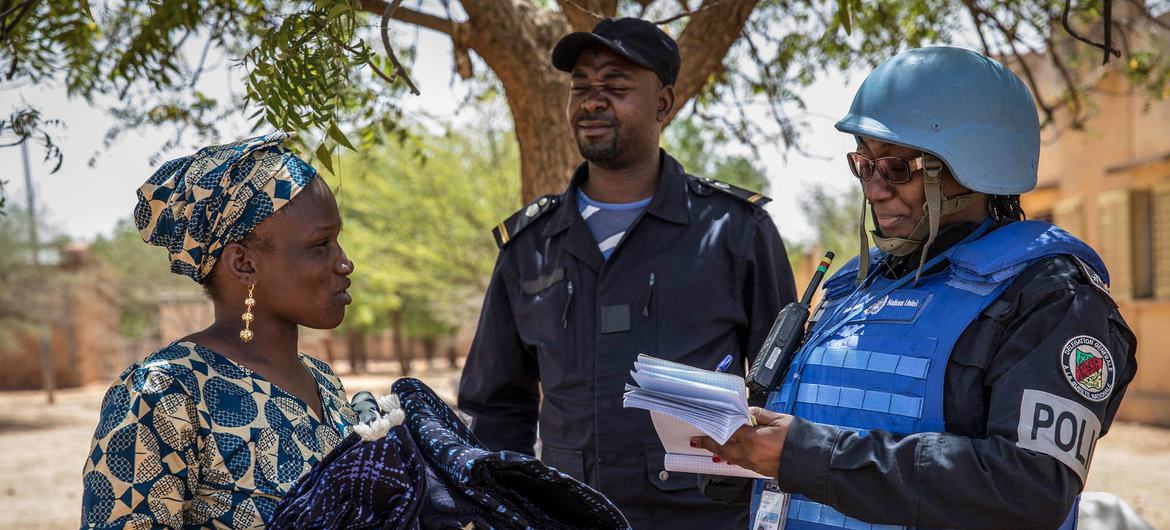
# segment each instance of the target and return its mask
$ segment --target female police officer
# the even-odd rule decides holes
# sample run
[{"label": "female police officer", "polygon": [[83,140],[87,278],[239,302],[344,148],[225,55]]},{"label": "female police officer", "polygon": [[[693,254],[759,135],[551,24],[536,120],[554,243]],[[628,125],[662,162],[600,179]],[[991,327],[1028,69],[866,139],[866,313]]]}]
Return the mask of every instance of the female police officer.
[{"label": "female police officer", "polygon": [[[743,427],[723,447],[704,437],[693,441],[724,459],[776,478],[757,482],[752,493],[753,529],[944,527],[951,528],[1074,528],[1077,504],[1096,441],[1108,428],[1135,370],[1136,341],[1107,292],[1107,271],[1095,251],[1050,223],[1024,221],[1018,195],[1035,187],[1039,144],[1038,120],[1030,93],[1006,67],[974,52],[945,46],[910,50],[885,62],[867,77],[837,130],[857,136],[858,148],[846,158],[860,182],[874,223],[877,248],[864,253],[870,259],[850,262],[826,284],[819,316],[781,385],[770,394],[766,410],[755,410],[760,427]],[[862,223],[862,249],[869,247]]]}]

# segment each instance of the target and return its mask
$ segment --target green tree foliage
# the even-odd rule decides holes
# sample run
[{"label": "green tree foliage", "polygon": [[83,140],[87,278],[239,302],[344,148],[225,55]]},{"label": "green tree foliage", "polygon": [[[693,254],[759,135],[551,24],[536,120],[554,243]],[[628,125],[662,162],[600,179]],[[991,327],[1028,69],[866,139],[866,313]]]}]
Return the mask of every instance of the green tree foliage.
[{"label": "green tree foliage", "polygon": [[372,331],[390,328],[392,315],[401,309],[404,335],[423,338],[449,335],[455,326],[473,319],[488,281],[498,250],[488,229],[519,208],[518,150],[505,132],[487,130],[451,131],[442,136],[419,133],[409,143],[395,143],[357,155],[342,157],[336,175],[327,179],[335,187],[345,225],[340,240],[356,267],[352,279],[354,302],[344,325],[353,330]]},{"label": "green tree foliage", "polygon": [[681,163],[688,173],[701,177],[707,177],[726,182],[767,195],[769,191],[769,181],[761,168],[752,160],[744,156],[736,154],[723,154],[731,148],[732,139],[720,129],[714,127],[700,117],[692,114],[674,121],[665,131],[663,138],[664,149]]},{"label": "green tree foliage", "polygon": [[120,313],[120,332],[126,338],[140,338],[152,334],[157,324],[157,313],[160,294],[169,293],[187,296],[198,296],[202,289],[187,277],[170,272],[170,265],[166,250],[143,242],[131,219],[122,219],[109,235],[98,236],[92,244],[91,249],[111,272],[115,283],[116,302]]},{"label": "green tree foliage", "polygon": [[[1122,60],[1112,63],[1156,99],[1170,97],[1170,53],[1166,53],[1167,1],[1115,2],[1109,14],[1099,0],[847,0],[705,0],[701,3],[658,0],[440,0],[397,7],[383,0],[125,0],[98,3],[30,0],[0,1],[0,73],[6,81],[65,84],[71,96],[94,102],[116,100],[111,110],[120,122],[110,133],[112,139],[129,128],[177,123],[179,130],[162,149],[183,141],[216,139],[215,125],[227,115],[251,116],[261,128],[299,129],[304,147],[328,167],[334,146],[368,148],[392,133],[402,134],[394,104],[402,86],[393,83],[391,55],[374,51],[385,15],[450,36],[461,77],[473,77],[473,51],[501,82],[516,115],[540,116],[539,120],[513,119],[525,149],[524,179],[530,194],[559,188],[575,160],[566,132],[549,132],[544,122],[559,114],[563,100],[543,97],[538,92],[564,88],[564,76],[546,67],[547,51],[557,37],[570,30],[588,29],[602,16],[633,15],[656,20],[679,39],[685,62],[677,87],[680,108],[692,101],[703,119],[746,145],[794,146],[802,127],[800,91],[825,71],[872,66],[906,47],[952,42],[957,35],[975,35],[983,52],[1000,57],[1023,73],[1037,97],[1046,124],[1067,109],[1072,126],[1082,126],[1089,106],[1082,100],[1103,52],[1070,38],[1061,21],[1067,13],[1070,28],[1097,42],[1104,41],[1103,22],[1112,14],[1112,46],[1121,49]],[[244,69],[245,93],[221,102],[197,89],[210,53]],[[0,135],[14,134],[21,142],[46,131],[39,120],[16,132],[9,121],[0,123]],[[1056,87],[1041,89],[1036,79],[1054,78]],[[44,120],[64,119],[45,110]],[[1055,74],[1042,77],[1041,66]]]},{"label": "green tree foliage", "polygon": [[[395,92],[385,72],[394,70],[389,57],[378,57],[366,40],[369,19],[356,0],[281,1],[277,0],[126,0],[100,3],[92,13],[86,0],[75,2],[25,0],[0,2],[0,48],[3,52],[3,79],[44,83],[64,83],[69,95],[94,103],[103,98],[117,100],[110,110],[120,122],[107,136],[108,143],[130,128],[174,123],[181,128],[161,149],[189,140],[192,133],[205,142],[217,140],[216,124],[226,115],[241,114],[257,119],[257,127],[312,132],[301,137],[302,145],[320,156],[335,144],[353,148],[355,144],[341,133],[340,122],[361,129],[360,139],[368,145],[395,128],[397,117],[390,100]],[[245,93],[220,102],[197,89],[210,55],[223,55],[246,70]],[[45,133],[40,122],[24,123],[22,129],[0,121],[0,133],[13,134],[21,140]],[[190,50],[203,50],[192,58]]]},{"label": "green tree foliage", "polygon": [[[835,255],[834,262],[829,271],[830,275],[858,254],[860,248],[858,223],[861,212],[862,193],[860,187],[853,187],[845,192],[837,192],[822,186],[815,186],[799,199],[800,208],[806,213],[812,228],[812,234],[808,239],[800,241],[785,241],[790,263],[796,271],[810,258],[819,259],[823,256],[825,251],[833,251]],[[867,229],[872,229],[872,224],[867,217]]]},{"label": "green tree foliage", "polygon": [[[42,327],[54,317],[60,302],[61,275],[55,274],[51,266],[43,267],[39,270],[35,267],[28,231],[30,218],[22,207],[14,207],[5,215],[0,217],[0,346],[9,346],[15,332],[32,331]],[[65,240],[59,236],[55,236],[53,229],[39,222],[38,227],[42,241],[41,262],[50,261],[50,250]]]}]

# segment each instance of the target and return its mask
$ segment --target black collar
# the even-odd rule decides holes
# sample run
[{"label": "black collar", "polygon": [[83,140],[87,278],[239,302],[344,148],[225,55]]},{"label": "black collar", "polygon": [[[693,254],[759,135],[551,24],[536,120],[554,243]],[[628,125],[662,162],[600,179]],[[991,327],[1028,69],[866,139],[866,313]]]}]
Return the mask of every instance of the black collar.
[{"label": "black collar", "polygon": [[[645,213],[675,224],[688,224],[689,214],[686,179],[682,166],[660,148],[660,169],[656,192]],[[580,218],[576,192],[588,178],[588,163],[582,163],[577,167],[563,196],[563,204],[542,233],[546,237],[554,235],[567,229]]]}]

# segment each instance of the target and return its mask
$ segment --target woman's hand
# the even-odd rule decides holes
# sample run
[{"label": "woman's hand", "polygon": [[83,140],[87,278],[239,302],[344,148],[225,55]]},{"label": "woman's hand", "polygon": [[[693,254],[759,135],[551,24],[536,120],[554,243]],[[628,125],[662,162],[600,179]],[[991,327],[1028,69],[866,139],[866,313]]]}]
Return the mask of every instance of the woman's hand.
[{"label": "woman's hand", "polygon": [[693,437],[690,444],[694,447],[700,447],[714,453],[713,461],[718,462],[723,461],[746,468],[769,477],[775,477],[778,472],[781,453],[793,416],[777,413],[756,407],[751,407],[750,412],[755,418],[758,426],[742,426],[728,439],[726,444],[720,445],[710,438],[705,436]]}]

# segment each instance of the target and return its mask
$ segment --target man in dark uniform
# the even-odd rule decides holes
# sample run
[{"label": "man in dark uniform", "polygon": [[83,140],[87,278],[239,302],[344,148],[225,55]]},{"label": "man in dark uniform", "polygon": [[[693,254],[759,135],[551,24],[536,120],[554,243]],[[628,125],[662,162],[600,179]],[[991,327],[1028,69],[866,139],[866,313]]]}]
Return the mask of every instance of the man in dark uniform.
[{"label": "man in dark uniform", "polygon": [[747,509],[716,504],[699,494],[695,475],[664,471],[662,446],[645,411],[622,409],[622,393],[637,354],[642,353],[712,369],[728,354],[735,358],[729,371],[741,373],[755,355],[779,310],[794,298],[793,279],[780,236],[762,205],[769,199],[723,183],[687,175],[679,163],[658,148],[661,130],[675,103],[673,87],[680,64],[676,42],[652,24],[636,19],[604,20],[591,32],[564,36],[553,52],[554,66],[573,75],[567,117],[585,162],[577,169],[565,193],[542,197],[499,225],[495,232],[501,251],[487,294],[459,391],[459,408],[473,417],[472,429],[488,447],[533,453],[538,421],[542,461],[602,491],[625,513],[634,529],[745,527]]},{"label": "man in dark uniform", "polygon": [[[1097,440],[1106,433],[1137,369],[1136,340],[1107,290],[1108,274],[1101,259],[1088,245],[1050,223],[1024,220],[1019,195],[1035,187],[1041,134],[1033,99],[1023,82],[1002,64],[969,50],[945,46],[909,50],[883,63],[866,78],[838,130],[856,136],[858,149],[846,156],[868,202],[877,248],[848,263],[826,284],[818,318],[784,378],[768,398],[767,409],[754,411],[760,428],[744,427],[721,447],[707,437],[694,441],[725,459],[776,479],[754,481],[752,530],[830,530],[840,528],[1076,529],[1078,496],[1086,481]],[[744,481],[712,479],[706,492],[723,500],[749,502]]]}]

